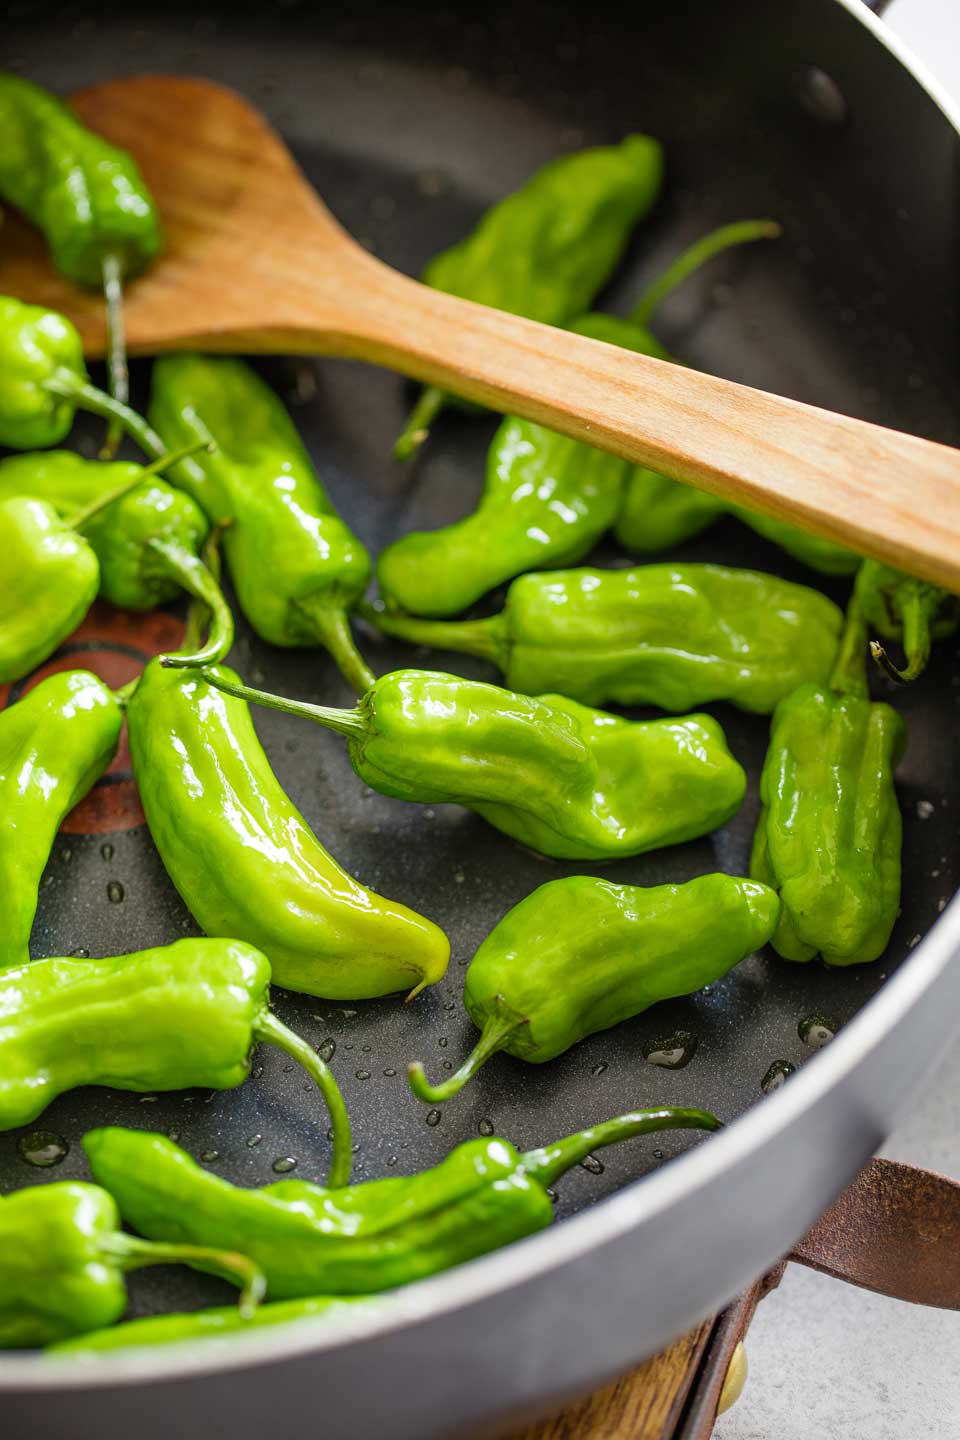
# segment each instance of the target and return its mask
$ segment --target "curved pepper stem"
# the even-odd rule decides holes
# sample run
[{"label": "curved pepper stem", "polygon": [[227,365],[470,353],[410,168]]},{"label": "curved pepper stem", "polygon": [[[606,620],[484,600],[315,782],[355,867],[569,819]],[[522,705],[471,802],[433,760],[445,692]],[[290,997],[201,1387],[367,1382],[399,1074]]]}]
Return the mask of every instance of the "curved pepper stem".
[{"label": "curved pepper stem", "polygon": [[901,644],[906,662],[903,668],[896,667],[890,659],[881,643],[875,640],[870,642],[870,651],[873,658],[894,683],[906,686],[920,676],[929,662],[932,646],[932,623],[943,600],[943,593],[935,588],[907,577],[894,593],[894,604],[902,629]]},{"label": "curved pepper stem", "polygon": [[782,227],[775,221],[767,219],[735,222],[719,227],[696,241],[683,251],[649,287],[628,317],[630,323],[647,329],[655,311],[666,297],[709,261],[727,250],[743,244],[761,240],[778,238],[782,233]]},{"label": "curved pepper stem", "polygon": [[417,644],[464,653],[492,662],[504,671],[510,658],[503,612],[483,619],[462,621],[431,620],[391,611],[380,605],[363,604],[358,609],[358,614],[386,635]]},{"label": "curved pepper stem", "polygon": [[408,1065],[408,1083],[415,1096],[426,1103],[438,1104],[457,1095],[490,1057],[502,1049],[507,1038],[528,1021],[519,1015],[494,1012],[484,1025],[479,1039],[467,1058],[455,1073],[440,1084],[432,1085],[427,1081],[423,1064],[417,1060]]},{"label": "curved pepper stem", "polygon": [[829,685],[836,694],[858,696],[866,699],[869,694],[866,663],[867,643],[867,629],[861,606],[855,592],[847,608],[846,620],[834,666],[830,676]]},{"label": "curved pepper stem", "polygon": [[[201,672],[202,678],[212,687],[237,698],[301,718],[310,719],[349,738],[360,738],[366,735],[368,727],[363,711],[358,707],[347,709],[321,706],[292,700],[239,683],[228,680],[204,668]],[[163,665],[175,664],[175,657],[163,657],[161,661]]]},{"label": "curved pepper stem", "polygon": [[183,589],[208,610],[211,618],[206,643],[191,650],[184,650],[162,657],[162,663],[173,668],[199,667],[217,663],[224,658],[232,646],[234,637],[234,621],[232,612],[216,580],[201,559],[191,551],[176,543],[154,538],[147,542],[148,547],[166,572],[179,583]]},{"label": "curved pepper stem", "polygon": [[147,1241],[118,1230],[102,1244],[110,1259],[125,1271],[161,1264],[186,1264],[220,1276],[241,1288],[237,1308],[244,1319],[251,1318],[266,1293],[266,1276],[254,1261],[241,1253],[188,1244]]},{"label": "curved pepper stem", "polygon": [[547,1187],[575,1165],[588,1157],[594,1150],[638,1136],[666,1129],[695,1129],[715,1131],[724,1127],[713,1114],[700,1109],[680,1107],[666,1107],[628,1113],[575,1133],[551,1145],[527,1152],[521,1157],[523,1168]]},{"label": "curved pepper stem", "polygon": [[447,398],[446,393],[437,387],[425,387],[410,414],[400,435],[394,444],[393,455],[396,460],[405,462],[412,458],[427,438],[433,421],[443,408]]},{"label": "curved pepper stem", "polygon": [[[107,363],[110,396],[125,406],[129,400],[129,377],[128,373],[122,297],[122,269],[119,256],[112,253],[104,256],[102,262],[103,289],[105,305],[107,343]],[[105,439],[98,456],[102,461],[113,460],[123,434],[123,427],[118,417],[109,420]]]},{"label": "curved pepper stem", "polygon": [[341,605],[332,604],[321,597],[307,597],[296,603],[296,608],[308,617],[320,641],[334,660],[343,676],[358,694],[363,694],[375,681],[376,677],[365,661],[357,648],[353,638],[346,609]]},{"label": "curved pepper stem", "polygon": [[147,479],[162,472],[202,449],[212,450],[213,446],[209,442],[197,441],[165,454],[145,467],[138,469],[138,474],[120,486],[98,497],[87,506],[69,517],[67,522],[73,530],[80,530],[105,509],[139,487]]},{"label": "curved pepper stem", "polygon": [[143,417],[126,404],[114,398],[67,369],[62,367],[46,383],[46,387],[50,392],[108,420],[116,420],[122,428],[151,458],[160,459],[165,453],[166,448],[160,436]]},{"label": "curved pepper stem", "polygon": [[267,1010],[255,1024],[254,1032],[258,1039],[278,1047],[297,1061],[316,1083],[325,1101],[333,1130],[333,1152],[327,1184],[329,1188],[341,1188],[349,1183],[352,1164],[352,1141],[350,1121],[346,1106],[336,1081],[328,1066],[304,1039],[288,1028],[271,1012]]}]

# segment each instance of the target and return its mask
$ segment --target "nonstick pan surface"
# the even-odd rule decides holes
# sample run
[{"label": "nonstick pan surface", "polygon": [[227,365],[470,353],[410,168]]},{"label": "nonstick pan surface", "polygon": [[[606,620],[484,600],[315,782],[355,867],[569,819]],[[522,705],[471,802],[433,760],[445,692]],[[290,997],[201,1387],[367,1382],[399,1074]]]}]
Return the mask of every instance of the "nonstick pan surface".
[{"label": "nonstick pan surface", "polygon": [[[486,207],[554,153],[645,129],[664,140],[669,165],[665,197],[636,240],[603,304],[621,312],[684,243],[724,220],[771,214],[785,225],[784,240],[723,258],[664,306],[657,331],[679,357],[718,374],[955,443],[960,404],[953,340],[956,297],[947,197],[927,185],[950,142],[920,113],[907,115],[903,72],[878,48],[869,85],[857,54],[865,38],[840,6],[819,6],[807,53],[815,65],[821,41],[841,60],[842,104],[797,63],[796,23],[758,4],[673,3],[663,11],[611,5],[353,6],[347,19],[323,6],[136,8],[102,19],[99,7],[19,5],[9,16],[3,62],[60,91],[144,70],[198,74],[236,86],[276,124],[335,216],[380,257],[410,274],[464,231]],[[763,1080],[817,1060],[800,1033],[811,1018],[841,1028],[874,994],[936,920],[958,885],[957,647],[945,643],[916,689],[895,695],[875,684],[907,717],[911,744],[898,776],[904,819],[903,908],[886,958],[869,967],[792,966],[764,952],[697,997],[664,1004],[538,1068],[498,1055],[458,1099],[432,1112],[406,1091],[406,1062],[422,1057],[432,1078],[460,1060],[475,1034],[460,1005],[465,963],[504,911],[549,877],[586,872],[640,885],[683,880],[717,868],[745,874],[768,723],[721,705],[713,708],[751,779],[746,803],[731,824],[707,839],[610,866],[539,860],[458,807],[406,805],[366,790],[351,771],[342,742],[304,723],[260,710],[254,719],[279,778],[331,851],[365,882],[429,915],[450,933],[454,953],[447,979],[407,1007],[397,998],[344,1006],[275,992],[277,1013],[332,1058],[354,1121],[357,1180],[426,1167],[489,1124],[522,1147],[649,1102],[705,1105],[729,1121],[763,1099]],[[495,418],[444,417],[415,468],[395,466],[389,452],[411,397],[400,378],[351,362],[277,360],[257,363],[286,400],[340,511],[374,553],[406,530],[445,524],[473,507]],[[88,1089],[54,1102],[37,1125],[70,1147],[60,1164],[42,1170],[27,1162],[21,1133],[0,1136],[0,1190],[87,1174],[79,1141],[89,1127],[113,1122],[170,1133],[214,1171],[247,1186],[270,1182],[278,1168],[320,1179],[330,1158],[318,1096],[285,1056],[262,1049],[251,1080],[237,1092],[143,1096]],[[61,835],[44,881],[32,953],[117,953],[198,933],[162,868],[121,773],[101,790],[96,833]],[[344,684],[321,651],[276,651],[240,624],[231,662],[251,681],[316,702],[352,703]],[[559,1183],[556,1207],[563,1220],[698,1142],[668,1133],[620,1147]],[[845,599],[846,587],[823,580],[731,520],[669,556],[767,568]],[[218,1282],[177,1269],[132,1277],[133,1314],[213,1302],[228,1293]],[[134,622],[125,630],[105,613],[75,649],[73,664],[155,648]],[[376,671],[414,663],[443,669],[444,657],[362,637]],[[660,1068],[643,1058],[683,1030],[697,1046],[684,1068]],[[482,663],[457,659],[450,668],[493,679]],[[592,557],[602,565],[627,563],[613,545]],[[134,367],[135,399],[145,401],[147,368]],[[98,433],[80,424],[81,444]]]}]

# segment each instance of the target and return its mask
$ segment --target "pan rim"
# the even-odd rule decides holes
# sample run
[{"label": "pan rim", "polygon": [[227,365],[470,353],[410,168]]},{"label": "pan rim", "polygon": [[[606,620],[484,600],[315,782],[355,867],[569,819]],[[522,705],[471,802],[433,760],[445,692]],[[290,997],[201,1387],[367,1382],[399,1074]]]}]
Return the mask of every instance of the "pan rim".
[{"label": "pan rim", "polygon": [[[265,1366],[339,1348],[464,1309],[525,1282],[535,1280],[587,1254],[601,1242],[614,1241],[699,1190],[705,1190],[826,1099],[840,1080],[864,1064],[960,953],[960,897],[958,893],[899,969],[843,1028],[830,1045],[816,1055],[785,1086],[737,1118],[727,1128],[664,1166],[552,1228],[461,1266],[416,1283],[388,1297],[369,1297],[382,1303],[382,1311],[338,1315],[334,1325],[322,1317],[231,1336],[229,1344],[191,1346],[191,1341],[93,1356],[0,1355],[0,1393],[68,1392],[201,1378]],[[834,0],[902,65],[936,105],[960,138],[960,105],[908,46],[860,0]],[[940,1051],[931,1054],[928,1069],[938,1060]]]}]

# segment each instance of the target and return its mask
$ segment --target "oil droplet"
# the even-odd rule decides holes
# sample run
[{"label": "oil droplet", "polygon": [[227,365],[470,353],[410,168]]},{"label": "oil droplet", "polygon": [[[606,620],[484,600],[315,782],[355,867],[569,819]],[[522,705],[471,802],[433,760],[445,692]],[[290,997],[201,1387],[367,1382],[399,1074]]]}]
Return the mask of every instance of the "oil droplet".
[{"label": "oil droplet", "polygon": [[780,1088],[794,1071],[796,1067],[790,1062],[778,1060],[771,1065],[761,1081],[761,1088],[764,1093],[768,1094]]},{"label": "oil droplet", "polygon": [[124,899],[125,892],[122,884],[117,881],[110,881],[107,886],[107,895],[110,902],[116,904],[121,903]]},{"label": "oil droplet", "polygon": [[167,1131],[167,1137],[171,1142],[176,1143],[179,1141],[181,1132],[175,1126]]},{"label": "oil droplet", "polygon": [[457,870],[454,874],[454,882],[459,885],[465,883],[465,873],[461,870]]},{"label": "oil droplet", "polygon": [[259,1132],[247,1138],[246,1144],[250,1148],[254,1148],[262,1142],[263,1136]]},{"label": "oil droplet", "polygon": [[109,842],[101,844],[100,851],[102,858],[106,862],[110,862],[113,858],[115,852],[113,844]]},{"label": "oil droplet", "polygon": [[69,863],[72,858],[72,849],[68,847],[64,847],[61,852],[61,858],[64,863]]},{"label": "oil droplet", "polygon": [[21,1157],[26,1163],[39,1168],[49,1168],[62,1162],[69,1152],[69,1145],[64,1138],[52,1132],[38,1130],[21,1137],[18,1143],[18,1151]]},{"label": "oil droplet", "polygon": [[492,1121],[488,1118],[482,1118],[478,1124],[479,1133],[484,1136],[488,1137],[494,1135],[494,1126]]},{"label": "oil droplet", "polygon": [[361,1053],[371,1053],[373,1047],[368,1044],[361,1046]]},{"label": "oil droplet", "polygon": [[158,1096],[154,1095],[142,1095],[139,1100],[139,1103],[144,1104],[150,1104],[157,1103]]},{"label": "oil droplet", "polygon": [[358,1080],[364,1081],[371,1078],[371,1071],[364,1069],[358,1069],[355,1073]]},{"label": "oil droplet", "polygon": [[465,957],[458,959],[457,964],[461,967],[466,967],[470,962],[470,957]]},{"label": "oil droplet", "polygon": [[333,1142],[335,1137],[335,1133],[332,1125],[326,1132],[326,1137],[328,1141]]},{"label": "oil droplet", "polygon": [[386,1162],[387,1167],[392,1168],[396,1166],[398,1162],[398,1157],[395,1155],[391,1155],[387,1157]]},{"label": "oil droplet", "polygon": [[214,1148],[201,1152],[200,1157],[201,1162],[206,1163],[210,1163],[214,1162],[220,1158],[220,1152]]},{"label": "oil droplet", "polygon": [[288,1074],[294,1073],[296,1066],[292,1064],[288,1064],[283,1066],[283,1073]]},{"label": "oil droplet", "polygon": [[799,1037],[803,1043],[814,1049],[822,1048],[834,1038],[839,1027],[838,1023],[833,1017],[817,1011],[799,1021],[798,1030]]},{"label": "oil droplet", "polygon": [[435,1127],[439,1125],[441,1120],[441,1110],[434,1108],[427,1112],[425,1123],[431,1127]]},{"label": "oil droplet", "polygon": [[288,1173],[295,1169],[298,1163],[297,1158],[290,1156],[276,1158],[272,1163],[271,1169],[274,1173],[281,1174]]},{"label": "oil droplet", "polygon": [[332,1037],[324,1040],[318,1048],[318,1055],[324,1062],[329,1063],[334,1057],[336,1050],[336,1041]]},{"label": "oil droplet", "polygon": [[603,1174],[605,1168],[602,1162],[594,1155],[590,1154],[583,1159],[580,1163],[582,1167],[592,1174],[598,1175]]},{"label": "oil droplet", "polygon": [[927,820],[934,814],[935,806],[929,800],[921,799],[916,804],[916,811],[917,815],[920,820]]},{"label": "oil droplet", "polygon": [[438,1040],[438,1046],[441,1048],[446,1048],[449,1042],[447,1037],[441,1036]]},{"label": "oil droplet", "polygon": [[456,1002],[452,1000],[445,1002],[444,1007],[445,1011],[451,1012],[456,1009]]},{"label": "oil droplet", "polygon": [[256,1064],[251,1071],[252,1078],[257,1079],[261,1078],[264,1072],[264,1068],[262,1064]]},{"label": "oil droplet", "polygon": [[653,1157],[658,1161],[663,1159],[665,1152],[661,1149],[655,1149],[653,1152]]},{"label": "oil droplet", "polygon": [[69,952],[72,958],[89,958],[90,954],[89,949],[82,947],[78,947]]},{"label": "oil droplet", "polygon": [[554,1205],[559,1202],[559,1194],[555,1189],[548,1187],[545,1192],[547,1196]]},{"label": "oil droplet", "polygon": [[697,1038],[685,1030],[679,1030],[673,1034],[647,1042],[643,1046],[643,1057],[649,1063],[663,1068],[682,1069],[689,1063],[696,1051],[698,1044]]},{"label": "oil droplet", "polygon": [[423,813],[424,819],[430,821],[434,819],[436,813],[434,809],[430,808],[426,808]]},{"label": "oil droplet", "polygon": [[601,1075],[607,1071],[609,1065],[605,1062],[599,1062],[593,1066],[591,1071],[592,1075],[597,1076]]},{"label": "oil droplet", "polygon": [[453,1061],[446,1059],[442,1063],[442,1068],[447,1071],[452,1071],[453,1067]]},{"label": "oil droplet", "polygon": [[397,1073],[396,1069],[392,1067],[388,1067],[383,1070],[383,1074],[388,1077],[394,1077]]}]

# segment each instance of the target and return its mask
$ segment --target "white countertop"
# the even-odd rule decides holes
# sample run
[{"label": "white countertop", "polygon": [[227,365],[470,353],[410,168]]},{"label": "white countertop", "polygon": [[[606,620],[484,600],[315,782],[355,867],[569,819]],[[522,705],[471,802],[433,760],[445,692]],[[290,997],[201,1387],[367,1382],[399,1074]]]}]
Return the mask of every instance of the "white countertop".
[{"label": "white countertop", "polygon": [[[870,1294],[794,1265],[789,1267],[780,1287],[761,1304],[747,1337],[748,1381],[741,1399],[717,1424],[716,1440],[956,1440],[960,1435],[960,1314],[916,1307]],[[956,1044],[882,1154],[960,1177],[960,1047]],[[960,97],[960,0],[894,0],[885,18],[942,83]]]}]

